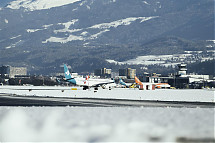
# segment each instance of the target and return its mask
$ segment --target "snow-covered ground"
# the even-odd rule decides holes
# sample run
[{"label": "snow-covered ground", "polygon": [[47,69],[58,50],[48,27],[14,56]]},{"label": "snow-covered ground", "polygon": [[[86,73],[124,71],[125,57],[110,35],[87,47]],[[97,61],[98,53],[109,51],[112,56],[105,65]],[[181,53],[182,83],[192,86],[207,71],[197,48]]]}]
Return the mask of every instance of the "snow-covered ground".
[{"label": "snow-covered ground", "polygon": [[[0,142],[55,142],[59,141],[78,142],[146,142],[176,142],[184,138],[189,140],[190,138],[194,142],[198,141],[203,142],[208,139],[213,141],[215,134],[214,130],[215,128],[214,120],[215,110],[214,108],[181,108],[159,107],[97,107],[0,107]],[[193,101],[208,102],[214,102],[214,91],[210,90],[165,90],[143,91],[136,89],[114,89],[110,90],[106,89],[100,89],[96,92],[92,89],[84,91],[80,88],[74,87],[53,87],[19,86],[0,86],[0,93],[9,93],[21,95],[53,96],[60,97],[98,98],[111,98],[124,99],[147,100]],[[77,88],[77,90],[72,90],[72,88]],[[34,89],[30,91],[29,89]]]},{"label": "snow-covered ground", "polygon": [[[119,99],[141,100],[149,100],[170,101],[182,101],[203,102],[215,102],[215,90],[203,89],[167,89],[145,90],[133,89],[115,88],[111,89],[111,90],[99,88],[99,90],[95,92],[96,91],[92,88],[88,90],[84,90],[80,87],[69,87],[53,86],[47,87],[49,86],[0,86],[0,93],[8,93],[20,95],[33,96],[31,95],[38,96],[68,97],[79,98],[98,98]],[[72,90],[73,88],[77,88],[77,90]],[[28,89],[33,89],[31,90]]]},{"label": "snow-covered ground", "polygon": [[192,140],[210,139],[214,140],[214,108],[205,109],[207,108],[128,108],[130,107],[122,108],[113,107],[109,108],[69,107],[55,108],[57,107],[33,107],[29,108],[21,107],[0,107],[0,142],[50,142],[62,141],[83,142],[138,142],[157,142],[175,142],[181,138],[194,139]]}]

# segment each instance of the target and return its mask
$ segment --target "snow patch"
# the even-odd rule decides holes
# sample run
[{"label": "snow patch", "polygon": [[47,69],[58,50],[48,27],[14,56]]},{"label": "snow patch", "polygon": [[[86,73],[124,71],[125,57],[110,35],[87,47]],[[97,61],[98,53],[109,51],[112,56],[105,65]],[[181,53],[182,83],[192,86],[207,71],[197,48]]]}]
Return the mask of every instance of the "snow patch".
[{"label": "snow patch", "polygon": [[111,3],[115,3],[117,1],[115,0],[107,0],[103,2],[104,5],[111,4]]},{"label": "snow patch", "polygon": [[79,35],[86,36],[87,36],[88,32],[86,31],[83,32]]},{"label": "snow patch", "polygon": [[96,39],[97,38],[102,34],[111,30],[106,29],[102,31],[101,31],[98,33],[91,35],[89,39]]},{"label": "snow patch", "polygon": [[61,43],[66,43],[71,41],[84,40],[83,37],[79,36],[71,35],[70,36],[65,38],[51,37],[45,41],[42,41],[42,43],[54,42]]},{"label": "snow patch", "polygon": [[27,29],[26,31],[29,33],[33,33],[44,29]]},{"label": "snow patch", "polygon": [[88,42],[86,43],[82,44],[85,46],[91,44]]},{"label": "snow patch", "polygon": [[[41,42],[45,44],[46,43],[51,42],[66,43],[71,41],[75,41],[79,40],[80,41],[84,40],[95,39],[97,38],[102,34],[109,31],[110,30],[106,29],[104,30],[92,35],[89,37],[83,38],[85,37],[82,37],[87,35],[84,35],[88,33],[84,32],[83,32],[79,35],[83,35],[83,36],[69,35],[69,37],[65,38],[51,37],[45,41]],[[70,32],[70,33],[79,31],[82,29],[76,29],[67,31],[65,32]],[[62,31],[60,32],[64,32],[66,31]]]},{"label": "snow patch", "polygon": [[15,47],[17,47],[15,46],[22,42],[22,40],[19,40],[19,41],[15,43],[10,45],[11,46],[5,47],[5,49],[9,49]]},{"label": "snow patch", "polygon": [[210,41],[214,43],[215,45],[215,40],[208,40],[206,41]]},{"label": "snow patch", "polygon": [[50,25],[45,25],[41,26],[44,28],[42,29],[27,29],[26,31],[29,33],[33,33],[39,31],[48,29],[50,26],[53,26],[53,24],[48,24]]},{"label": "snow patch", "polygon": [[146,1],[144,1],[142,2],[148,5],[151,5]]},{"label": "snow patch", "polygon": [[72,33],[77,32],[83,30],[81,29],[74,29],[70,30],[66,28],[64,29],[54,30],[54,31],[55,34],[59,33],[63,33],[67,32]]},{"label": "snow patch", "polygon": [[[184,51],[184,52],[190,54],[188,55],[192,55],[189,53],[203,53],[203,51]],[[187,55],[187,54],[186,53],[186,55]]]},{"label": "snow patch", "polygon": [[74,3],[82,0],[17,0],[15,1],[10,2],[8,6],[7,7],[7,8],[16,9],[20,9],[22,7],[29,11],[40,10],[45,9],[49,9],[54,7],[58,7]]},{"label": "snow patch", "polygon": [[54,30],[54,33],[57,34],[59,32],[69,32],[71,33],[83,30],[81,29],[75,29],[71,30],[69,29],[71,25],[73,25],[80,20],[76,19],[72,19],[74,20],[64,23],[58,23],[58,25],[63,25],[66,27],[64,29]]},{"label": "snow patch", "polygon": [[[54,42],[67,43],[67,42],[79,40],[90,40],[98,38],[104,33],[110,31],[110,28],[114,27],[115,28],[116,28],[121,25],[129,25],[133,22],[137,20],[140,20],[140,24],[141,23],[154,18],[156,18],[159,16],[155,16],[151,17],[131,17],[124,19],[119,20],[108,23],[103,23],[95,25],[94,26],[88,27],[84,29],[70,29],[71,25],[73,25],[80,20],[76,19],[74,19],[71,21],[64,23],[58,23],[58,25],[64,25],[64,29],[62,29],[54,30],[55,35],[56,34],[60,32],[63,33],[70,33],[79,32],[80,30],[80,34],[74,35],[75,34],[68,36],[70,37],[65,38],[51,37],[45,41],[44,41],[41,43]],[[95,33],[89,33],[86,31],[83,30],[87,30],[89,29],[99,29],[99,32]]]},{"label": "snow patch", "polygon": [[30,51],[23,51],[23,53],[30,53]]},{"label": "snow patch", "polygon": [[21,36],[22,35],[20,35],[16,36],[9,39],[15,39]]},{"label": "snow patch", "polygon": [[87,1],[85,1],[87,0],[83,1],[79,4],[80,6],[84,5]]},{"label": "snow patch", "polygon": [[207,52],[210,52],[215,53],[215,50],[207,50]]},{"label": "snow patch", "polygon": [[157,18],[159,16],[155,16],[153,17],[142,17],[140,23],[147,21],[153,18]]},{"label": "snow patch", "polygon": [[7,47],[5,47],[5,49],[9,49],[13,47],[9,46]]},{"label": "snow patch", "polygon": [[77,8],[76,8],[71,11],[77,11],[79,9]]},{"label": "snow patch", "polygon": [[9,22],[6,18],[4,21],[7,25]]},{"label": "snow patch", "polygon": [[91,9],[90,6],[86,5],[87,9],[90,10]]},{"label": "snow patch", "polygon": [[74,19],[68,22],[62,23],[58,23],[58,25],[64,25],[66,29],[69,29],[70,26],[75,24],[75,23],[79,21],[78,19]]},{"label": "snow patch", "polygon": [[137,20],[141,20],[140,23],[141,23],[148,20],[155,18],[157,18],[157,16],[153,16],[155,17],[131,17],[124,19],[119,20],[108,23],[104,23],[95,25],[88,28],[92,28],[97,29],[95,28],[102,29],[107,29],[112,27],[116,28],[121,25],[129,25],[133,22]]},{"label": "snow patch", "polygon": [[46,29],[51,26],[53,26],[53,24],[48,24],[50,25],[45,25],[41,26],[44,27]]},{"label": "snow patch", "polygon": [[110,63],[121,65],[123,65],[125,63],[116,61],[115,60],[107,59],[106,61]]},{"label": "snow patch", "polygon": [[214,46],[210,45],[207,45],[206,48],[212,48]]}]

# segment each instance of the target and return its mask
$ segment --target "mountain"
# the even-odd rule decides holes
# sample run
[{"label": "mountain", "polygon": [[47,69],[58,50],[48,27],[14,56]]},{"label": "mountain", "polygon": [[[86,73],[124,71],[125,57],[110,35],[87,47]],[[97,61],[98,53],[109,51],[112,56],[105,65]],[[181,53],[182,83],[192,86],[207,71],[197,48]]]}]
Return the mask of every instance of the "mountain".
[{"label": "mountain", "polygon": [[[193,43],[203,40],[214,40],[214,0],[128,0],[35,0],[26,0],[6,1],[2,1],[8,5],[0,9],[0,64],[8,64],[18,66],[27,66],[30,73],[57,71],[62,63],[67,63],[71,65],[74,71],[88,71],[95,68],[100,68],[107,64],[106,59],[111,59],[123,61],[135,57],[147,54],[165,54],[182,53],[184,49],[188,48],[186,42]],[[158,41],[169,37],[178,37],[184,42],[177,42],[168,48],[164,45],[168,43]],[[195,45],[191,49],[195,50]],[[155,49],[159,46],[159,51]]]},{"label": "mountain", "polygon": [[211,61],[206,61],[201,63],[197,63],[199,62],[189,65],[188,68],[189,72],[192,72],[200,74],[206,74],[215,76],[215,71],[214,73],[215,69],[215,60],[209,60]]},{"label": "mountain", "polygon": [[14,1],[12,0],[1,0],[0,3],[0,8],[2,8],[6,6],[9,2]]}]

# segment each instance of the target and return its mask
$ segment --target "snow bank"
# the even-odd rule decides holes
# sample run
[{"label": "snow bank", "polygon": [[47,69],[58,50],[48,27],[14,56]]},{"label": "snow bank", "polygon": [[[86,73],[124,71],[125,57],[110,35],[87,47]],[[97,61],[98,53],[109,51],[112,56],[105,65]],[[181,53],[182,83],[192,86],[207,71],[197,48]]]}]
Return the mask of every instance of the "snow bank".
[{"label": "snow bank", "polygon": [[42,107],[36,108],[37,107],[28,108],[18,107],[14,108],[10,107],[0,107],[0,142],[60,142],[116,142],[156,142],[154,141],[163,142],[174,142],[181,137],[198,139],[207,138],[214,138],[214,109],[189,108],[85,108],[81,107],[49,108]]}]

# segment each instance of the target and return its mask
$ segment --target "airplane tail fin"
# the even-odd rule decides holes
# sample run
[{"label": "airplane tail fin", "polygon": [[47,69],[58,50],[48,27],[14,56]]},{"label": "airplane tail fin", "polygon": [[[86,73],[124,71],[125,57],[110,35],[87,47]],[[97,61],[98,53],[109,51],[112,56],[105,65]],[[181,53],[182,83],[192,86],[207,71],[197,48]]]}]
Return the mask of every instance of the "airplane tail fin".
[{"label": "airplane tail fin", "polygon": [[69,71],[67,66],[64,64],[64,72],[66,80],[72,79],[72,77]]},{"label": "airplane tail fin", "polygon": [[136,84],[140,85],[144,85],[143,84],[135,75],[135,80]]},{"label": "airplane tail fin", "polygon": [[90,77],[88,74],[85,79],[86,80],[88,80]]},{"label": "airplane tail fin", "polygon": [[119,77],[119,82],[121,85],[125,85],[126,86],[125,82],[120,78]]},{"label": "airplane tail fin", "polygon": [[76,84],[76,80],[72,77],[69,71],[67,66],[64,64],[64,72],[66,80],[74,84]]}]

